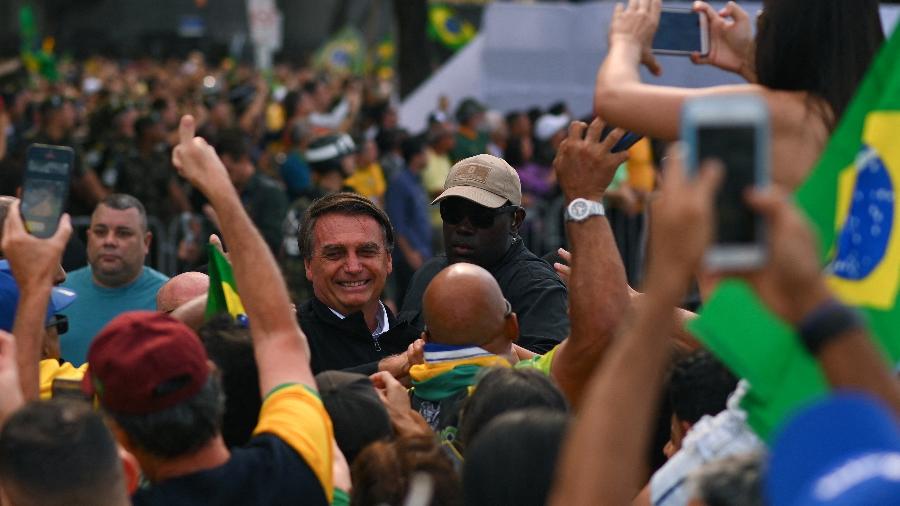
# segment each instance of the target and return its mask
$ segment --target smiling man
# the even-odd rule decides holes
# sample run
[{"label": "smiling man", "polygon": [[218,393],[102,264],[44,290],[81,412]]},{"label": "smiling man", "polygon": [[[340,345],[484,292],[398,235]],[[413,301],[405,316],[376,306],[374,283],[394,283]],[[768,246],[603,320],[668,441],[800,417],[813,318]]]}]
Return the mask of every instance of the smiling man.
[{"label": "smiling man", "polygon": [[485,153],[461,160],[452,167],[444,185],[444,191],[431,203],[440,205],[446,255],[434,257],[423,265],[411,280],[399,317],[423,331],[422,299],[426,288],[433,278],[448,265],[459,262],[473,263],[486,269],[494,276],[519,319],[520,332],[518,344],[537,353],[546,353],[568,335],[567,290],[550,265],[529,251],[517,233],[525,217],[525,211],[521,206],[521,185],[517,172],[504,160]]},{"label": "smiling man", "polygon": [[392,271],[393,230],[387,215],[366,198],[356,194],[340,192],[326,196],[316,201],[307,209],[300,231],[300,246],[304,261],[306,277],[312,282],[314,296],[300,307],[298,314],[301,326],[309,341],[313,373],[333,369],[351,369],[368,374],[381,370],[389,370],[397,376],[402,376],[406,369],[405,352],[418,335],[416,328],[397,320],[380,299],[387,277]]},{"label": "smiling man", "polygon": [[69,318],[69,332],[60,339],[62,358],[78,366],[85,362],[87,351],[96,333],[107,323],[121,313],[134,310],[154,310],[156,306],[156,293],[168,278],[157,271],[143,264],[149,251],[152,235],[148,230],[146,212],[141,202],[131,195],[123,194],[112,194],[99,203],[91,217],[91,223],[87,235],[87,253],[89,266],[70,272],[63,285],[79,294],[77,301],[67,309],[66,314]]}]

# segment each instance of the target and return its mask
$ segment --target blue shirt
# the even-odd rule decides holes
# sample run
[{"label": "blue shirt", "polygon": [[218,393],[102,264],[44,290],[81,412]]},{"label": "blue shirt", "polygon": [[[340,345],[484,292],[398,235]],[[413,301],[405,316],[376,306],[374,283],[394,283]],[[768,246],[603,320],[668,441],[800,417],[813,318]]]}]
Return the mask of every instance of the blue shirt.
[{"label": "blue shirt", "polygon": [[[428,204],[425,191],[417,177],[407,170],[400,170],[392,177],[386,193],[386,209],[396,234],[405,238],[415,250],[419,252],[426,260],[432,256],[431,246],[432,232],[428,214]],[[395,250],[395,254],[400,251]]]},{"label": "blue shirt", "polygon": [[62,313],[69,317],[69,331],[60,337],[61,354],[64,359],[77,367],[85,363],[88,349],[95,335],[110,321],[121,313],[137,310],[156,310],[156,292],[169,278],[154,269],[145,266],[136,280],[129,284],[118,288],[106,288],[98,285],[93,281],[90,265],[68,273],[66,281],[61,285],[75,291],[77,295],[76,301]]}]

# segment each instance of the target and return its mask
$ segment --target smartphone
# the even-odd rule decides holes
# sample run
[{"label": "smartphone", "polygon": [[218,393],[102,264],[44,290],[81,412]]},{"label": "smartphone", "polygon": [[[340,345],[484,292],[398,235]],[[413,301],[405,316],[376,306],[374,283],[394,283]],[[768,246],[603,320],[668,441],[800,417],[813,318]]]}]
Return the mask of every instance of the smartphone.
[{"label": "smartphone", "polygon": [[74,160],[74,151],[71,147],[33,144],[28,147],[26,159],[27,163],[24,177],[21,210],[27,230],[33,235],[43,238],[51,237],[56,232],[61,214],[66,206],[70,185],[70,181]]},{"label": "smartphone", "polygon": [[[643,138],[643,136],[634,132],[626,131],[622,138],[612,147],[611,152],[616,153],[627,150],[641,139]],[[607,137],[616,127],[615,126],[607,125],[602,130],[600,139],[601,141]]]},{"label": "smartphone", "polygon": [[708,19],[705,14],[682,8],[662,7],[658,28],[651,46],[653,53],[676,55],[689,55],[695,51],[703,55],[709,54],[709,40]]},{"label": "smartphone", "polygon": [[770,124],[768,106],[762,98],[752,95],[733,95],[717,97],[706,97],[686,101],[682,113],[681,135],[685,145],[687,170],[695,174],[704,160],[717,159],[724,165],[725,175],[716,198],[716,238],[712,247],[705,253],[705,265],[712,270],[748,270],[761,267],[766,259],[766,244],[764,222],[745,202],[745,189],[755,186],[762,187],[769,185],[770,147]]}]

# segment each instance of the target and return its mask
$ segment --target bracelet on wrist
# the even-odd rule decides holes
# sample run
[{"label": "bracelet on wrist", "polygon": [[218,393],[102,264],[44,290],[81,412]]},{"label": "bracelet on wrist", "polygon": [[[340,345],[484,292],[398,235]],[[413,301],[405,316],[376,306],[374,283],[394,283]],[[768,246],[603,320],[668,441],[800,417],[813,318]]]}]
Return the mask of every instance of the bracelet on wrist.
[{"label": "bracelet on wrist", "polygon": [[858,312],[834,299],[829,299],[818,306],[803,318],[796,326],[801,342],[810,353],[815,356],[827,344],[849,331],[863,326],[863,321]]}]

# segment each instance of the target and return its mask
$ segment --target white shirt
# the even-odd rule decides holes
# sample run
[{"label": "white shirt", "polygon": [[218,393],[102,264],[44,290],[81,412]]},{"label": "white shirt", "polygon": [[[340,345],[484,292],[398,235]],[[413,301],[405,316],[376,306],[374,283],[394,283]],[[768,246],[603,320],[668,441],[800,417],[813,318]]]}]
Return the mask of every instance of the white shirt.
[{"label": "white shirt", "polygon": [[[372,334],[373,337],[378,336],[389,331],[390,325],[384,304],[379,300],[379,304],[381,311],[376,314],[376,327]],[[329,308],[330,311],[342,320],[347,316],[342,314],[330,307]]]}]

